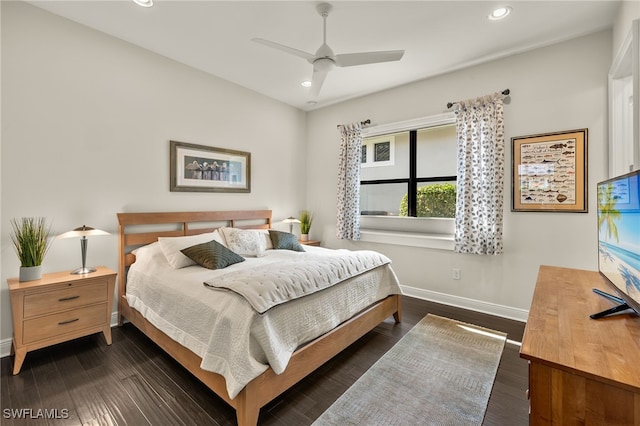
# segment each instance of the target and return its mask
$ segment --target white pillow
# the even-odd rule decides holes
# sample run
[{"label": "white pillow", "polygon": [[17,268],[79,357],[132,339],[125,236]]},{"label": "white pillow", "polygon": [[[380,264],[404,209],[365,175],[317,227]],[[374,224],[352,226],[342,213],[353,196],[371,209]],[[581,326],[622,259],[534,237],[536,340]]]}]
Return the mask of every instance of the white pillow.
[{"label": "white pillow", "polygon": [[159,237],[158,240],[160,247],[169,264],[175,269],[178,269],[197,264],[195,262],[183,254],[180,250],[199,244],[208,242],[214,240],[224,245],[225,244],[217,229],[214,232],[182,237]]},{"label": "white pillow", "polygon": [[155,256],[159,253],[164,259],[164,255],[161,252],[158,241],[150,244],[136,248],[130,253],[136,256],[136,261],[139,261],[141,259],[147,259]]},{"label": "white pillow", "polygon": [[263,256],[267,246],[267,240],[269,237],[267,230],[248,230],[225,227],[218,229],[224,238],[227,248],[236,253],[243,256],[254,256],[258,257]]},{"label": "white pillow", "polygon": [[260,230],[254,230],[254,232],[256,232],[263,237],[265,245],[265,250],[269,250],[274,248],[269,232],[267,229],[262,229]]},{"label": "white pillow", "polygon": [[148,245],[142,246],[132,251],[131,254],[136,255],[135,264],[140,265],[144,265],[155,264],[159,262],[163,263],[167,262],[166,258],[162,251],[158,242],[155,242]]}]

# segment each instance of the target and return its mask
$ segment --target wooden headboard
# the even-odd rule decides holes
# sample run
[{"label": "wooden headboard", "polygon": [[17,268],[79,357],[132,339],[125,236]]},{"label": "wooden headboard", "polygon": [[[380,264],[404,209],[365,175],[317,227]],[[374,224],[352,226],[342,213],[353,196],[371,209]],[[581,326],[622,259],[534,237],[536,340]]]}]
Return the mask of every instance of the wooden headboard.
[{"label": "wooden headboard", "polygon": [[193,235],[209,232],[221,227],[231,227],[247,229],[267,229],[271,227],[272,210],[242,210],[240,211],[211,211],[189,212],[159,212],[137,213],[118,213],[119,231],[119,267],[118,271],[119,285],[119,296],[122,297],[125,293],[127,267],[135,262],[135,256],[129,252],[136,248],[157,241],[159,237],[173,237]]}]

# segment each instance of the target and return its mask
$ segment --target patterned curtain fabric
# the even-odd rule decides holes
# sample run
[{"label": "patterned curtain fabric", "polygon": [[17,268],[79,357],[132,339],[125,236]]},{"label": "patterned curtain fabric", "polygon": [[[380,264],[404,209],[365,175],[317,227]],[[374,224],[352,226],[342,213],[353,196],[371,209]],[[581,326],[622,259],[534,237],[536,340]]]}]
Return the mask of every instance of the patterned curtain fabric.
[{"label": "patterned curtain fabric", "polygon": [[351,125],[341,125],[337,127],[341,135],[340,152],[338,174],[337,203],[337,225],[336,236],[341,239],[356,240],[360,240],[360,214],[359,210],[360,188],[360,176],[361,154],[362,139],[361,126],[358,122]]},{"label": "patterned curtain fabric", "polygon": [[500,93],[456,104],[457,156],[457,189],[455,231],[455,251],[459,253],[486,254],[496,255],[503,253],[503,241],[502,237],[503,223],[504,137],[503,106],[504,96]]}]

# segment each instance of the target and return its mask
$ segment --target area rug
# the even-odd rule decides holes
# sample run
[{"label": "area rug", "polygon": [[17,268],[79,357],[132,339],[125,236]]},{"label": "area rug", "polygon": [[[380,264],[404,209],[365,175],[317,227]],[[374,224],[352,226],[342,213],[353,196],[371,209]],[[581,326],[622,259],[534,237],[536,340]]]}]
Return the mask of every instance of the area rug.
[{"label": "area rug", "polygon": [[506,341],[507,334],[433,315],[429,313],[366,372],[326,411],[314,422],[314,426],[337,425],[478,425],[482,424],[502,352]]}]

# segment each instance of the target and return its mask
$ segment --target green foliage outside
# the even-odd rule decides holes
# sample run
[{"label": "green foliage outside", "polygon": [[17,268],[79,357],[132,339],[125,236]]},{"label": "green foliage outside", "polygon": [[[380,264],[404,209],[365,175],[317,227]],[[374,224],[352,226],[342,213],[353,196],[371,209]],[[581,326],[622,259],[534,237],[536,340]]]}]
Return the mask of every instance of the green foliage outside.
[{"label": "green foliage outside", "polygon": [[[454,218],[456,206],[456,185],[449,183],[436,184],[423,186],[417,189],[417,217],[437,217]],[[400,216],[408,216],[408,195],[404,194],[400,204]]]}]

